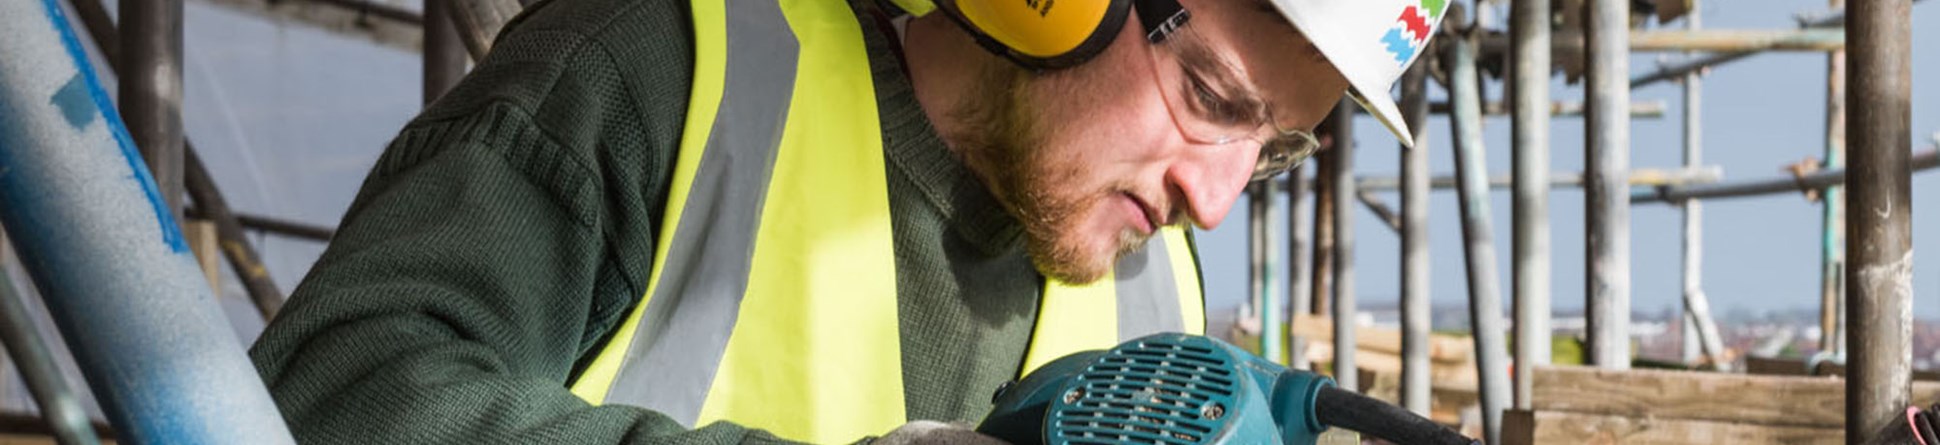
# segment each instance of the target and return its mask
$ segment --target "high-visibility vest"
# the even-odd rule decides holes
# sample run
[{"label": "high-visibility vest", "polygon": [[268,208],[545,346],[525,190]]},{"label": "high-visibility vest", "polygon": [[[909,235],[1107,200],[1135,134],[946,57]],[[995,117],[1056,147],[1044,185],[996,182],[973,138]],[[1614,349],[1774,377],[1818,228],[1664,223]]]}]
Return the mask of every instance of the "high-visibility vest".
[{"label": "high-visibility vest", "polygon": [[[887,432],[905,422],[895,265],[884,153],[870,65],[857,15],[841,0],[697,0],[693,3],[695,71],[687,118],[646,294],[570,389],[589,402],[637,405],[660,412],[690,428],[722,419],[766,430],[784,438],[820,443],[844,442]],[[1203,333],[1204,315],[1197,266],[1183,228],[1166,228],[1140,251],[1123,258],[1112,275],[1088,286],[1073,286],[1046,280],[1023,371],[1073,352],[1107,347],[1157,331]]]}]

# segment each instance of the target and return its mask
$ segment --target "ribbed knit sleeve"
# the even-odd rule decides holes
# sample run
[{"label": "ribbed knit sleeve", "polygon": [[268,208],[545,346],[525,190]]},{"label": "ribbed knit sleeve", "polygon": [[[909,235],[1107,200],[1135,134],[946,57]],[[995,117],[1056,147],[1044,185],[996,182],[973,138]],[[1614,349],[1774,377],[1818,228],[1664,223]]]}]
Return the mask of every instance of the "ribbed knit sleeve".
[{"label": "ribbed knit sleeve", "polygon": [[405,132],[379,169],[401,168],[397,174],[374,178],[328,250],[251,353],[297,438],[304,443],[742,443],[758,440],[742,428],[724,424],[688,431],[658,414],[626,406],[593,407],[566,391],[566,382],[584,343],[592,296],[626,291],[605,259],[605,246],[593,224],[566,202],[592,199],[589,188],[536,184],[527,172],[572,169],[538,154],[548,144],[510,111],[499,107],[472,120],[422,127]]},{"label": "ribbed knit sleeve", "polygon": [[[373,168],[324,254],[250,352],[297,439],[303,443],[724,444],[779,442],[766,433],[722,422],[690,430],[657,413],[631,406],[592,406],[566,389],[585,361],[641,296],[684,116],[692,56],[684,2],[673,0],[563,0],[543,3],[500,38],[495,51],[454,90],[402,130]],[[599,39],[598,33],[615,28],[658,28],[659,42],[616,42]]]}]

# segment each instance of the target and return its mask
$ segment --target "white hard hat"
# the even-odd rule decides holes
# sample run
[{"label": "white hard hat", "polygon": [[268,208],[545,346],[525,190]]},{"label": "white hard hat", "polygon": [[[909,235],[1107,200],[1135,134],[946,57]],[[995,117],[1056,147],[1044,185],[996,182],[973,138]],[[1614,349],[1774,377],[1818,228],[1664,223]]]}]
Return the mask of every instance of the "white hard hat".
[{"label": "white hard hat", "polygon": [[1431,37],[1436,33],[1448,0],[1271,0],[1272,4],[1307,37],[1351,84],[1350,95],[1389,129],[1405,145],[1413,147],[1412,134],[1407,127],[1390,92],[1391,87],[1411,63],[1425,52]]}]

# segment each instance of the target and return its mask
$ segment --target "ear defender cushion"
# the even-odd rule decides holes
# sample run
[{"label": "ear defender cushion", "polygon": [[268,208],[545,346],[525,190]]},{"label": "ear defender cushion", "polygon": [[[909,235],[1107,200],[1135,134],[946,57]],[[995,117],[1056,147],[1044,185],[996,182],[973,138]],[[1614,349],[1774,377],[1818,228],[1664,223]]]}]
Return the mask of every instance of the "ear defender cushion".
[{"label": "ear defender cushion", "polygon": [[1062,69],[1082,63],[1102,52],[1112,41],[1126,22],[1131,10],[1131,0],[964,0],[956,3],[958,12],[951,15],[977,37],[980,44],[992,51],[1028,68],[1039,70]]}]

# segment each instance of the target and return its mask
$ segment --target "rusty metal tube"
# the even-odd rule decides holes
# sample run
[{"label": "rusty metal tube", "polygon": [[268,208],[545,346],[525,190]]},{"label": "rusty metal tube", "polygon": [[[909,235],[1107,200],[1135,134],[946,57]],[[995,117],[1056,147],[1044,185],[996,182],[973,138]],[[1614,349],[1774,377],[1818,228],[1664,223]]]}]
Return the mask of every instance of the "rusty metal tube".
[{"label": "rusty metal tube", "polygon": [[1866,443],[1907,407],[1910,399],[1913,277],[1911,174],[1908,158],[1911,141],[1911,2],[1907,0],[1850,0],[1846,32],[1851,43],[1847,56],[1848,127],[1847,144],[1851,174],[1847,179],[1847,291],[1848,367],[1846,418],[1848,444]]},{"label": "rusty metal tube", "polygon": [[1333,204],[1333,281],[1332,306],[1334,337],[1334,377],[1340,386],[1355,391],[1359,391],[1355,354],[1357,349],[1357,313],[1354,253],[1355,246],[1354,207],[1355,198],[1353,112],[1358,106],[1349,99],[1342,99],[1334,108],[1332,124],[1334,145],[1333,168],[1334,182],[1331,191]]},{"label": "rusty metal tube", "polygon": [[1512,96],[1516,107],[1513,112],[1513,271],[1515,356],[1514,408],[1531,409],[1533,366],[1550,363],[1551,235],[1549,220],[1550,115],[1540,108],[1550,102],[1551,36],[1550,26],[1551,4],[1549,0],[1513,0],[1511,22],[1513,69]]},{"label": "rusty metal tube", "polygon": [[1607,369],[1628,369],[1630,365],[1629,323],[1630,299],[1630,202],[1625,181],[1629,168],[1629,57],[1628,44],[1629,0],[1590,0],[1585,8],[1588,52],[1587,84],[1589,109],[1587,131],[1585,190],[1586,194],[1587,256],[1586,288],[1588,320],[1587,360],[1593,365]]},{"label": "rusty metal tube", "polygon": [[454,22],[452,0],[426,0],[424,6],[422,65],[423,103],[428,106],[458,83],[465,73],[469,55]]},{"label": "rusty metal tube", "polygon": [[1459,202],[1465,253],[1472,333],[1477,359],[1476,363],[1480,384],[1480,400],[1486,443],[1501,443],[1501,422],[1504,409],[1509,403],[1511,393],[1506,373],[1507,358],[1493,238],[1489,191],[1484,176],[1486,165],[1482,117],[1480,111],[1480,81],[1472,43],[1460,38],[1448,38],[1441,41],[1445,51],[1442,64],[1450,70],[1449,89],[1456,105],[1453,145],[1460,187]]},{"label": "rusty metal tube", "polygon": [[1432,330],[1431,267],[1428,212],[1429,208],[1429,137],[1427,113],[1428,89],[1428,63],[1416,63],[1402,78],[1402,97],[1400,105],[1416,146],[1402,152],[1401,223],[1401,246],[1402,254],[1401,275],[1402,369],[1401,398],[1402,406],[1415,413],[1426,416],[1431,412],[1432,367],[1429,360],[1430,334]]},{"label": "rusty metal tube", "polygon": [[120,113],[133,140],[154,177],[164,202],[177,220],[181,217],[183,186],[183,132],[181,114],[182,90],[183,0],[121,0],[119,4],[121,33],[119,63],[115,64],[119,90],[118,100]]}]

